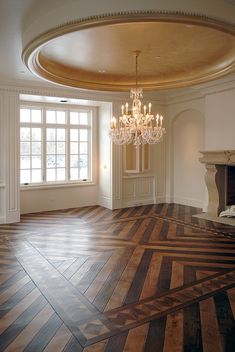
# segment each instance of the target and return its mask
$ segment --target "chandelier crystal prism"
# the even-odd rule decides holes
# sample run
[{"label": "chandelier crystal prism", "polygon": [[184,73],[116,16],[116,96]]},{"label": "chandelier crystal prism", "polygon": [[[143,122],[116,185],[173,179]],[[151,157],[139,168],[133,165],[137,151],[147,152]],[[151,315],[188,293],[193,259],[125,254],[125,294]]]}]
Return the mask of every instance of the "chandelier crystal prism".
[{"label": "chandelier crystal prism", "polygon": [[142,104],[143,94],[143,89],[138,86],[138,58],[141,52],[142,51],[134,51],[135,56],[136,82],[135,88],[131,88],[130,97],[132,99],[132,103],[131,110],[129,110],[129,104],[127,103],[121,106],[121,115],[118,120],[114,117],[111,118],[109,134],[112,140],[116,144],[121,145],[133,143],[134,145],[138,146],[141,144],[155,144],[161,141],[163,136],[166,132],[163,126],[163,116],[158,114],[155,117],[152,113],[152,105],[150,102],[147,106]]}]

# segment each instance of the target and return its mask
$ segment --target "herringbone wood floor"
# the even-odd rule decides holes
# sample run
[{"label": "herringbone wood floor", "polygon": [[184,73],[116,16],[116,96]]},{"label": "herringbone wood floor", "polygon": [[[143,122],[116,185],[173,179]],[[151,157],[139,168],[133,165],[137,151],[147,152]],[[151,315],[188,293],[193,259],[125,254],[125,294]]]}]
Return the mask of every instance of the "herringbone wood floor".
[{"label": "herringbone wood floor", "polygon": [[235,228],[199,219],[193,216],[200,209],[173,204],[159,204],[111,211],[98,206],[24,215],[20,223],[0,226],[0,306],[0,351],[38,351],[55,352],[59,351],[110,352],[132,351],[137,352],[190,352],[199,351],[210,352],[235,351],[235,327],[234,323],[235,309]]}]

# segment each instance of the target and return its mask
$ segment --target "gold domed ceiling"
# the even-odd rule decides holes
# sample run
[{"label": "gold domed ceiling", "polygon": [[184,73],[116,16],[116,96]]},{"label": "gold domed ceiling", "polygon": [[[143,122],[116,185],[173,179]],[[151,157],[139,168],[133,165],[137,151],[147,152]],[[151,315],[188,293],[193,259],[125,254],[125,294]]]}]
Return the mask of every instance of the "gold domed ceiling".
[{"label": "gold domed ceiling", "polygon": [[133,51],[140,50],[141,54],[139,58],[139,84],[142,88],[150,90],[183,87],[203,82],[220,77],[235,70],[235,30],[234,26],[226,24],[205,18],[194,16],[159,16],[155,14],[134,14],[126,16],[114,16],[92,19],[86,21],[74,22],[51,30],[38,37],[26,47],[23,53],[24,61],[31,71],[44,79],[67,86],[88,89],[118,91],[128,91],[135,83],[135,72]]}]

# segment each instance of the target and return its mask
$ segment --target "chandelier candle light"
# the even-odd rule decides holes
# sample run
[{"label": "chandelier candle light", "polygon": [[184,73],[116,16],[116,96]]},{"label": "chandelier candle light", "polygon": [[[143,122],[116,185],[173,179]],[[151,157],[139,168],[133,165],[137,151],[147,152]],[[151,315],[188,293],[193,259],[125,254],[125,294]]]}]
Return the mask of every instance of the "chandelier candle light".
[{"label": "chandelier candle light", "polygon": [[133,99],[131,111],[129,111],[129,107],[128,103],[121,106],[121,115],[118,120],[113,116],[110,123],[110,129],[109,134],[111,138],[114,143],[120,145],[133,143],[134,145],[138,146],[141,144],[155,144],[159,142],[162,138],[165,132],[165,128],[163,126],[163,116],[158,114],[154,117],[151,110],[152,106],[150,102],[147,107],[145,104],[142,108],[143,89],[138,87],[138,57],[142,51],[135,51],[136,77],[136,84],[135,88],[132,88],[130,94],[131,99]]}]

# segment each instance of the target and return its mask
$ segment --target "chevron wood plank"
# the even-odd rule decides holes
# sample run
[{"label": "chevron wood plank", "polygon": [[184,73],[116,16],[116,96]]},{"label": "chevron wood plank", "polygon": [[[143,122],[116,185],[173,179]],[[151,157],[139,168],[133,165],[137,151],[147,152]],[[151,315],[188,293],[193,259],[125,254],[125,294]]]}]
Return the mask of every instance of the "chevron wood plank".
[{"label": "chevron wood plank", "polygon": [[201,209],[177,204],[157,204],[123,209],[111,210],[96,206],[67,209],[22,215],[20,223],[0,226],[1,241],[0,246],[0,351],[94,352],[180,352],[184,351],[211,352],[223,352],[235,350],[234,326],[235,307],[235,227],[219,224],[194,217]]}]

